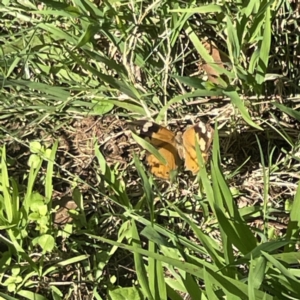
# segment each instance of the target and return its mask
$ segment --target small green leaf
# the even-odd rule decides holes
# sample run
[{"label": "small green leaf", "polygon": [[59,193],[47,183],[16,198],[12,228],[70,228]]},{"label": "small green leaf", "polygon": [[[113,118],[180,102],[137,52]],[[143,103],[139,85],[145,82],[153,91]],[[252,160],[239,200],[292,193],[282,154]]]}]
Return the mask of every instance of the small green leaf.
[{"label": "small green leaf", "polygon": [[28,166],[31,168],[35,169],[38,168],[39,164],[40,164],[41,160],[40,156],[36,155],[37,154],[33,154],[31,155],[30,156],[28,162]]},{"label": "small green leaf", "polygon": [[32,221],[36,221],[40,219],[40,216],[38,212],[33,212],[35,213],[31,213],[28,215],[28,219]]},{"label": "small green leaf", "polygon": [[16,288],[16,286],[13,282],[12,284],[8,284],[7,286],[7,290],[12,293],[13,292],[15,292]]},{"label": "small green leaf", "polygon": [[44,204],[44,205],[39,206],[38,210],[41,216],[46,216],[48,211],[48,206]]},{"label": "small green leaf", "polygon": [[45,234],[38,238],[38,243],[41,247],[43,251],[43,253],[47,252],[51,252],[54,248],[55,244],[55,240],[54,239],[51,235],[47,234]]},{"label": "small green leaf", "polygon": [[11,271],[13,276],[17,276],[20,272],[20,268],[18,267],[13,267]]},{"label": "small green leaf", "polygon": [[51,157],[52,150],[50,149],[46,149],[44,153],[45,157],[46,158],[50,159]]},{"label": "small green leaf", "polygon": [[113,109],[114,105],[114,104],[107,101],[103,102],[100,100],[92,100],[92,103],[96,104],[93,107],[93,112],[98,114],[99,115],[103,115],[107,113]]},{"label": "small green leaf", "polygon": [[110,277],[110,282],[111,284],[115,284],[117,280],[116,275],[115,277],[114,275]]},{"label": "small green leaf", "polygon": [[140,300],[142,299],[136,287],[127,287],[125,288],[118,288],[111,291],[109,291],[109,293],[110,299],[115,300],[123,300],[127,299],[134,300]]},{"label": "small green leaf", "polygon": [[29,147],[31,152],[34,153],[39,153],[41,151],[42,147],[43,146],[39,143],[41,142],[35,141],[32,142],[31,141]]},{"label": "small green leaf", "polygon": [[[37,198],[31,197],[30,200],[29,206],[30,204],[30,208],[33,212],[37,212],[39,211],[39,207],[43,206],[44,204],[43,198]],[[37,194],[39,193],[35,193],[33,194]]]}]

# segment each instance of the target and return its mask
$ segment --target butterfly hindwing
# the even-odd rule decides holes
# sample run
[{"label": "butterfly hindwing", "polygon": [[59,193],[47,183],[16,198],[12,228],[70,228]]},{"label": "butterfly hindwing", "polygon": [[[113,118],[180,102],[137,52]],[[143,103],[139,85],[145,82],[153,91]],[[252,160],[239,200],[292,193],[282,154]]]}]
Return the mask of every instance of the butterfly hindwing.
[{"label": "butterfly hindwing", "polygon": [[166,164],[164,164],[152,153],[147,153],[147,162],[150,168],[150,172],[156,176],[165,179],[169,179],[171,172],[177,170],[178,166],[180,162],[176,146],[175,139],[175,134],[171,131],[164,127],[152,122],[141,120],[137,120],[139,121],[134,121],[129,124],[138,135],[143,138],[156,148],[166,161]]}]

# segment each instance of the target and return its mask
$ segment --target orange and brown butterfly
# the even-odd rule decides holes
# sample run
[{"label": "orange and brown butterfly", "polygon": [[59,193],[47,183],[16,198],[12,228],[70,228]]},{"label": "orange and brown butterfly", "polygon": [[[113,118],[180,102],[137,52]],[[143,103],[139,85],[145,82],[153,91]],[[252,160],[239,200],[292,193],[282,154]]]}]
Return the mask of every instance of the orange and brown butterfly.
[{"label": "orange and brown butterfly", "polygon": [[161,156],[165,158],[166,164],[163,164],[154,154],[150,153],[147,154],[147,164],[149,165],[151,173],[160,178],[169,179],[172,171],[176,171],[183,160],[185,165],[185,168],[195,174],[199,171],[199,168],[196,149],[196,142],[197,142],[201,151],[205,163],[208,158],[208,154],[213,138],[213,130],[211,126],[200,121],[195,125],[188,127],[183,133],[179,132],[176,134],[172,131],[162,126],[150,121],[142,120],[138,120],[129,123],[130,129],[157,149]]}]

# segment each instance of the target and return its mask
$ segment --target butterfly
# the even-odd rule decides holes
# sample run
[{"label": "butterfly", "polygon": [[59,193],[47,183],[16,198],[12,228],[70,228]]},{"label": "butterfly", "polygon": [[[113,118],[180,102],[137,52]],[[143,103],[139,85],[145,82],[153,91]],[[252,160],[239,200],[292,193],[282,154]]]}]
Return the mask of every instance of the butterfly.
[{"label": "butterfly", "polygon": [[201,121],[194,125],[189,127],[183,132],[179,132],[176,134],[172,131],[154,122],[143,120],[138,120],[129,123],[130,129],[153,146],[154,146],[165,160],[167,164],[163,164],[153,153],[147,153],[147,163],[150,168],[150,172],[156,176],[165,179],[169,179],[172,171],[176,171],[181,163],[182,159],[184,162],[185,168],[195,174],[199,171],[199,167],[196,150],[196,142],[197,142],[201,151],[205,163],[208,159],[208,154],[213,138],[213,130],[210,125],[206,124]]}]

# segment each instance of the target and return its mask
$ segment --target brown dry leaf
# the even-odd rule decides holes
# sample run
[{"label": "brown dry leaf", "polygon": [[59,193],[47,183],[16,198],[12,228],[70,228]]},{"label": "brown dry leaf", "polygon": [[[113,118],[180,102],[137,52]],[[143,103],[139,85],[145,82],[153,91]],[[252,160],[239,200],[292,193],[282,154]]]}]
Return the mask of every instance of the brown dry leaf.
[{"label": "brown dry leaf", "polygon": [[[224,67],[220,52],[216,46],[213,42],[213,41],[206,40],[202,41],[202,42],[205,48],[212,57],[215,63],[218,64],[219,67],[224,68]],[[208,80],[215,84],[217,84],[219,83],[218,78],[220,77],[217,71],[210,65],[206,63],[201,64],[203,65],[198,66],[205,71],[208,77]]]},{"label": "brown dry leaf", "polygon": [[72,198],[67,197],[64,199],[62,199],[53,203],[53,206],[59,205],[59,207],[54,217],[54,223],[58,225],[64,225],[64,224],[72,222],[73,219],[72,218],[68,212],[70,211],[68,210],[75,210],[77,207],[77,205],[73,199],[72,201]]}]

